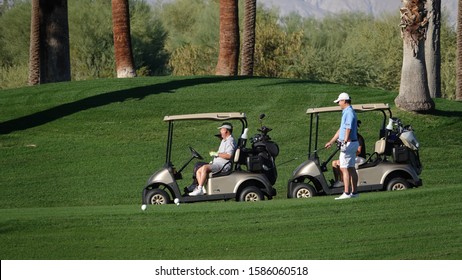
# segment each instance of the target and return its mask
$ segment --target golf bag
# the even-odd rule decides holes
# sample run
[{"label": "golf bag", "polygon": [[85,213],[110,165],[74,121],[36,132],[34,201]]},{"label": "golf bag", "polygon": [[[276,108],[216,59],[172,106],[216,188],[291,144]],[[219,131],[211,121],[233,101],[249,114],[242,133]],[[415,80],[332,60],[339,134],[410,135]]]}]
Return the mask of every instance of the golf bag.
[{"label": "golf bag", "polygon": [[412,126],[410,125],[403,126],[401,120],[397,118],[391,118],[387,127],[387,133],[385,153],[386,155],[391,156],[396,163],[407,163],[412,165],[418,174],[420,174],[422,170],[422,166],[420,161],[419,152],[420,144],[415,135]]},{"label": "golf bag", "polygon": [[257,130],[262,133],[254,135],[251,139],[252,144],[251,149],[246,149],[246,162],[247,170],[252,172],[263,173],[273,185],[276,181],[277,177],[277,171],[275,163],[275,159],[279,153],[279,148],[277,143],[273,142],[268,134],[272,129],[264,126]]}]

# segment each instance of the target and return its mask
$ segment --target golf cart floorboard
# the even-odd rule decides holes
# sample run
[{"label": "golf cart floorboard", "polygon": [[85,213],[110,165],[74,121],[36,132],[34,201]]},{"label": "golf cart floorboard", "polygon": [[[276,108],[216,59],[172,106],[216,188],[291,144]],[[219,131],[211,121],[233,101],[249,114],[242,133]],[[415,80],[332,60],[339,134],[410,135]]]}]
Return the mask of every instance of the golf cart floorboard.
[{"label": "golf cart floorboard", "polygon": [[207,195],[209,194],[194,196],[183,196],[179,198],[180,202],[187,203],[216,200],[224,200],[235,199],[237,194],[231,193],[228,194],[223,194]]}]

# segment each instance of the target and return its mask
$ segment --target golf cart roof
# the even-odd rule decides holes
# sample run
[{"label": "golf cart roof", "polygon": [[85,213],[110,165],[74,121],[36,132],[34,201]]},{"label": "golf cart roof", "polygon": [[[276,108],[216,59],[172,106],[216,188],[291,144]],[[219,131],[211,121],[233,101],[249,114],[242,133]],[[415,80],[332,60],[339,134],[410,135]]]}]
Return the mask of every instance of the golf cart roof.
[{"label": "golf cart roof", "polygon": [[[366,111],[383,110],[390,110],[390,108],[388,104],[383,103],[379,104],[364,104],[352,105],[352,106],[355,111],[362,112]],[[306,113],[309,114],[319,113],[330,112],[339,112],[343,109],[339,106],[330,106],[328,107],[312,108],[308,108]]]},{"label": "golf cart roof", "polygon": [[209,113],[189,114],[179,115],[165,116],[163,120],[165,121],[186,120],[212,120],[221,121],[235,119],[246,119],[246,117],[245,113],[235,112],[221,112],[219,113]]}]

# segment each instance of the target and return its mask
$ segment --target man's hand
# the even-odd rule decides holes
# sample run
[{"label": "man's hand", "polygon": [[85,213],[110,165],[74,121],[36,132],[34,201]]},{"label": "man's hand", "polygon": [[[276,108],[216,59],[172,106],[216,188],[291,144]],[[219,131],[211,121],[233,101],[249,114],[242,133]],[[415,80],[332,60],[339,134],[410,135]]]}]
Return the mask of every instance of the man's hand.
[{"label": "man's hand", "polygon": [[213,157],[217,157],[218,156],[218,152],[212,151],[211,152],[210,150],[209,155]]}]

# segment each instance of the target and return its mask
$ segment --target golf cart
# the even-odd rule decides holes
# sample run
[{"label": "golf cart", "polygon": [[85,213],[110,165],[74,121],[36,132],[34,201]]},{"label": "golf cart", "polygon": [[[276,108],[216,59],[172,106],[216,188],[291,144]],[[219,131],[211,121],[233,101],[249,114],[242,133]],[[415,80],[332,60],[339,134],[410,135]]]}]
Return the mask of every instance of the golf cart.
[{"label": "golf cart", "polygon": [[[392,117],[392,113],[388,104],[362,104],[352,106],[357,113],[375,111],[382,112],[383,118],[379,134],[379,139],[375,144],[375,150],[361,165],[357,166],[358,178],[358,192],[362,192],[382,190],[402,190],[423,185],[419,175],[422,169],[418,153],[419,143],[415,137],[411,126],[403,126],[400,120]],[[339,113],[343,110],[338,106],[334,107],[309,108],[306,113],[310,115],[309,146],[308,159],[297,167],[288,183],[288,198],[307,198],[319,195],[341,194],[344,190],[343,185],[336,184],[333,180],[327,181],[324,174],[330,161],[340,149],[339,145],[325,161],[321,163],[318,153],[322,148],[318,150],[318,139],[319,117],[321,113],[327,113],[332,112]],[[389,121],[386,126],[387,117]]]},{"label": "golf cart", "polygon": [[[247,136],[247,121],[245,113],[229,112],[231,113],[211,113],[165,116],[163,121],[168,122],[168,132],[165,165],[149,177],[142,193],[142,209],[146,209],[146,204],[167,204],[172,202],[179,203],[234,199],[238,201],[254,201],[269,199],[276,195],[276,191],[273,186],[277,178],[277,172],[275,164],[275,159],[279,152],[277,144],[272,141],[268,134],[272,129],[262,125],[258,130],[260,133],[251,138],[251,148],[246,148]],[[179,182],[183,177],[182,173],[193,159],[203,160],[202,156],[193,148],[189,147],[191,157],[178,171],[171,161],[174,130],[175,122],[198,121],[227,121],[232,120],[239,121],[242,127],[234,154],[230,162],[231,168],[214,173],[210,173],[205,190],[206,195],[194,196],[188,196],[187,190],[191,183],[187,183],[182,193]],[[259,117],[261,125],[264,114]]]}]

